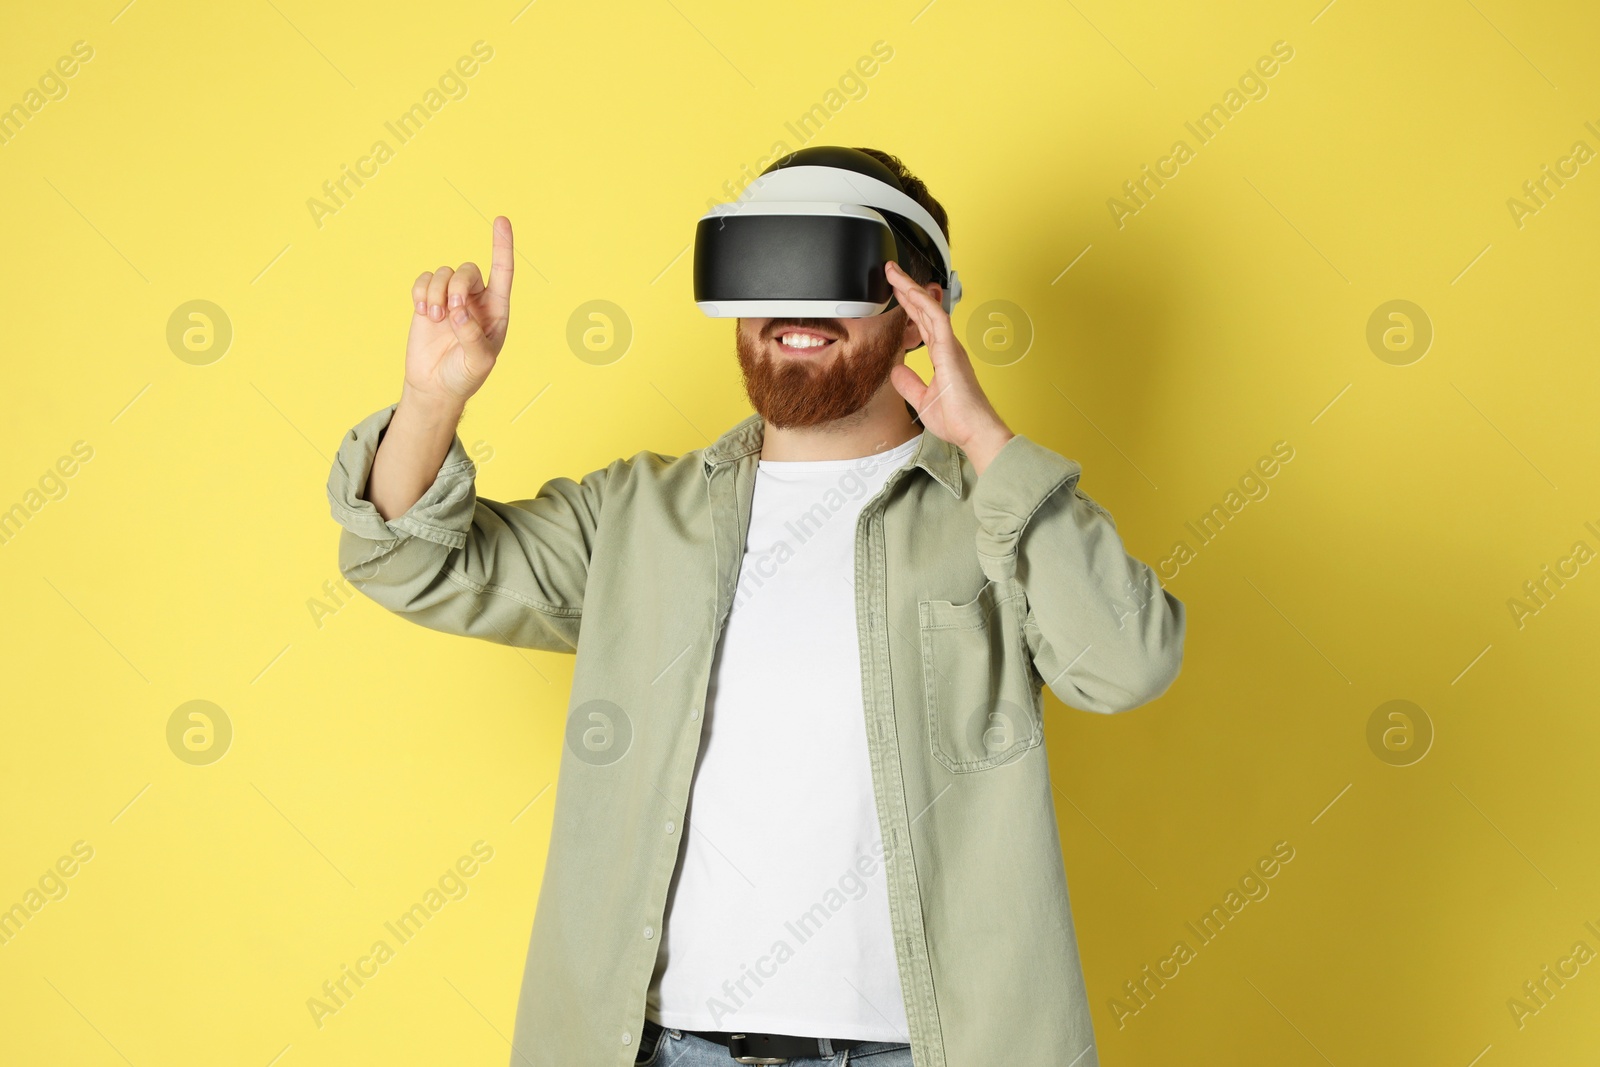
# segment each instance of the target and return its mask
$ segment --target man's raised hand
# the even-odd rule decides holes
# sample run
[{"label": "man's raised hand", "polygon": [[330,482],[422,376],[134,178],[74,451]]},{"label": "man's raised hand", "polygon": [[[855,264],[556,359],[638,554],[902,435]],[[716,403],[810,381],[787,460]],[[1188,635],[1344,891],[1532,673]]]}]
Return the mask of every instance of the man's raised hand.
[{"label": "man's raised hand", "polygon": [[494,218],[492,264],[487,286],[477,265],[470,261],[453,270],[447,266],[419,275],[412,287],[413,312],[406,353],[405,388],[420,399],[459,408],[481,387],[492,370],[506,338],[514,265],[512,225],[506,216]]}]

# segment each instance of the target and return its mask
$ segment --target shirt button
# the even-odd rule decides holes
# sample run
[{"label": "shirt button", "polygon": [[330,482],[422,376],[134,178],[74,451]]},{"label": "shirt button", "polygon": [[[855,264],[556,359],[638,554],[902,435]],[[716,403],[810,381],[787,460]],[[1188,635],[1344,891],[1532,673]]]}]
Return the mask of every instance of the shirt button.
[{"label": "shirt button", "polygon": [[697,720],[700,714],[700,707],[692,707],[689,714],[690,720]]},{"label": "shirt button", "polygon": [[673,821],[669,820],[665,822],[665,832],[670,835],[675,831],[675,825]]},{"label": "shirt button", "polygon": [[643,935],[646,940],[652,939],[654,935],[653,927],[649,926],[644,927]]},{"label": "shirt button", "polygon": [[621,1042],[623,1045],[627,1045],[631,1044],[631,1034],[628,1032],[623,1032],[621,1036]]}]

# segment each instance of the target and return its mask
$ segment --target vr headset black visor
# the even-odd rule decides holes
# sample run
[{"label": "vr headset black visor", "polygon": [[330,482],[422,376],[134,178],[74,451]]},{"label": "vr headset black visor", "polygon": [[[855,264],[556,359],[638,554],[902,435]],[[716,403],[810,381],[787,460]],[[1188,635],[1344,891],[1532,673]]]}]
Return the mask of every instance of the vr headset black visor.
[{"label": "vr headset black visor", "polygon": [[698,307],[710,317],[812,317],[855,318],[879,315],[894,305],[894,294],[883,269],[890,259],[906,267],[919,258],[931,265],[933,278],[944,286],[944,307],[948,313],[960,298],[960,281],[950,263],[948,244],[933,218],[904,192],[868,175],[828,166],[793,166],[761,174],[738,202],[718,205],[699,220],[695,235],[694,292]]}]

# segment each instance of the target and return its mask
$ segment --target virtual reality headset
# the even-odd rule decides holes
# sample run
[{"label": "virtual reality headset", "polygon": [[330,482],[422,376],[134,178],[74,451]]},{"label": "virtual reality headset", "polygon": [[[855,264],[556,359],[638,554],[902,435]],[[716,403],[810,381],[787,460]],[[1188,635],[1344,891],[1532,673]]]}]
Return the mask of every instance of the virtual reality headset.
[{"label": "virtual reality headset", "polygon": [[898,303],[883,269],[892,258],[910,273],[916,259],[930,265],[932,278],[943,286],[943,308],[949,313],[961,296],[961,281],[952,267],[947,239],[933,217],[904,191],[894,173],[873,157],[851,148],[823,146],[799,150],[767,168],[735,202],[717,205],[698,221],[694,246],[694,299],[704,314],[716,318],[862,318],[884,313]]}]

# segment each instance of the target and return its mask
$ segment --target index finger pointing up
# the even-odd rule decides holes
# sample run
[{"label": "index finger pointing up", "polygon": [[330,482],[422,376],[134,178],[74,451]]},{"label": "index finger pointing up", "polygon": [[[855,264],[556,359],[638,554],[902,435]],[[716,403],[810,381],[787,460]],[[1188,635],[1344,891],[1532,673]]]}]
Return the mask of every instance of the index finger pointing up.
[{"label": "index finger pointing up", "polygon": [[514,252],[512,228],[509,218],[497,215],[493,223],[493,247],[491,269],[487,289],[501,299],[508,301],[514,273]]}]

